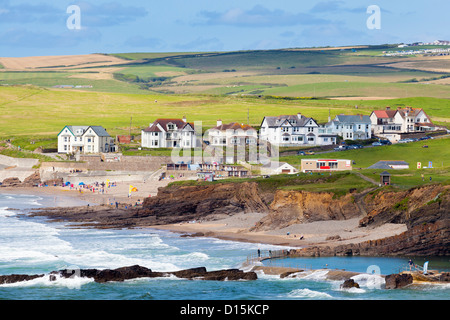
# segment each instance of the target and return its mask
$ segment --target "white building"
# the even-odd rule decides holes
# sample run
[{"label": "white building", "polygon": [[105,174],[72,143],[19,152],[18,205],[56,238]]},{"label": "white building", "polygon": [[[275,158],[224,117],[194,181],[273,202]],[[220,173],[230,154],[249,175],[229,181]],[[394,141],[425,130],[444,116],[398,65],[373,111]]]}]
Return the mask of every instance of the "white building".
[{"label": "white building", "polygon": [[237,146],[256,145],[258,137],[257,134],[257,130],[252,127],[248,125],[235,122],[227,124],[223,124],[221,120],[217,120],[217,126],[208,130],[208,140],[211,146],[217,147],[232,146],[236,145]]},{"label": "white building", "polygon": [[402,134],[418,133],[422,133],[436,130],[437,128],[422,108],[413,108],[409,107],[405,108],[399,108],[391,110],[389,106],[384,110],[376,110],[371,113],[370,118],[371,119],[373,135],[383,137],[392,141],[396,141],[400,140]]},{"label": "white building", "polygon": [[260,134],[260,139],[275,145],[284,146],[323,145],[330,145],[336,143],[336,135],[329,133],[324,130],[319,131],[319,126],[313,118],[305,117],[299,113],[296,115],[266,116],[261,123]]},{"label": "white building", "polygon": [[115,152],[116,148],[114,140],[102,126],[65,126],[58,135],[58,153],[74,154],[78,153],[82,154],[89,153],[100,153]]},{"label": "white building", "polygon": [[181,119],[158,119],[151,123],[149,127],[141,131],[141,146],[148,148],[194,148],[198,145],[196,138],[193,124],[186,122],[185,118]]},{"label": "white building", "polygon": [[369,116],[357,115],[341,115],[336,116],[333,120],[327,123],[323,128],[330,129],[330,133],[338,135],[345,140],[363,140],[370,139],[372,135],[371,128],[371,120]]},{"label": "white building", "polygon": [[288,163],[284,162],[271,162],[264,164],[260,169],[260,173],[263,175],[268,175],[287,174],[294,174],[299,172],[299,170]]}]

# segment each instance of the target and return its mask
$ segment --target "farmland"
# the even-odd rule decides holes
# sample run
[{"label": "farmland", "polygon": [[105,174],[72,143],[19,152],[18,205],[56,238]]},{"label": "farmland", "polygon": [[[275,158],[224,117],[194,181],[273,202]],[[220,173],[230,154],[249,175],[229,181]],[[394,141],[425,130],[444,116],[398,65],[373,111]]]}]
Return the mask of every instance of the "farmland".
[{"label": "farmland", "polygon": [[357,47],[293,49],[258,51],[160,53],[120,53],[111,55],[97,54],[78,56],[9,58],[1,58],[0,81],[0,138],[14,138],[25,147],[30,139],[35,143],[38,138],[47,144],[54,145],[57,133],[67,124],[75,125],[90,124],[104,126],[111,135],[128,134],[139,135],[141,129],[158,118],[187,116],[188,121],[201,121],[204,129],[214,126],[219,117],[225,123],[235,121],[248,123],[258,128],[264,116],[301,113],[313,117],[322,123],[340,113],[369,115],[376,108],[412,106],[424,109],[436,124],[448,126],[450,122],[450,77],[450,57],[411,56],[407,57],[383,57],[383,50],[392,50],[396,46],[355,46]]}]

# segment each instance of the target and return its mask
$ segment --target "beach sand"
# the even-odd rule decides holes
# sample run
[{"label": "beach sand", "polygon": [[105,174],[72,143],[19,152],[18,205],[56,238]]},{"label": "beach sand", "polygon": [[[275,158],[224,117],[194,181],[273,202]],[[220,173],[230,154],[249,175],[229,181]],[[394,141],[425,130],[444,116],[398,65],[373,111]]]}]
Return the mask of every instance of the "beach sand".
[{"label": "beach sand", "polygon": [[[345,220],[330,220],[299,224],[295,224],[285,228],[255,232],[249,230],[260,220],[264,217],[267,213],[238,213],[240,214],[218,216],[215,220],[203,221],[194,221],[176,224],[148,226],[150,228],[175,232],[190,235],[199,235],[227,240],[277,245],[292,247],[304,247],[318,245],[327,245],[331,246],[343,244],[356,243],[368,240],[375,240],[399,234],[406,231],[406,226],[402,224],[388,224],[375,228],[360,228],[358,225],[360,218]],[[0,188],[0,193],[18,193],[39,195],[49,197],[48,205],[53,207],[60,206],[76,206],[88,203],[92,205],[99,204],[110,204],[115,202],[131,204],[143,201],[145,197],[156,196],[159,187],[166,186],[171,180],[118,183],[117,186],[108,188],[103,194],[86,190],[81,192],[67,187],[41,187],[25,188],[21,187],[13,188]],[[128,197],[129,185],[136,187],[138,191],[130,193],[132,197]],[[335,239],[326,239],[330,237]]]}]

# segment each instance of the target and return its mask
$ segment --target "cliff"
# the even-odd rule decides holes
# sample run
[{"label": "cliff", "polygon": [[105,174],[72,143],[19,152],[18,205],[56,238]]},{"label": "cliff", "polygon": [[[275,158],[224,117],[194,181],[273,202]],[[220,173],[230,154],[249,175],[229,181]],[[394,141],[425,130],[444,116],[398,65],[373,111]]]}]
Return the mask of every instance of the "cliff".
[{"label": "cliff", "polygon": [[263,194],[258,188],[257,183],[251,182],[246,182],[242,183],[221,183],[206,185],[174,185],[159,189],[156,197],[145,198],[142,209],[137,212],[139,216],[155,216],[159,219],[156,224],[176,223],[186,221],[195,220],[222,215],[230,215],[241,212],[268,212],[268,207],[267,200],[263,200]]},{"label": "cliff", "polygon": [[302,191],[298,191],[276,190],[273,201],[269,207],[269,212],[267,216],[261,220],[253,230],[257,231],[283,228],[293,224],[310,222],[324,220],[344,220],[360,216],[361,214],[353,194],[348,194],[340,198],[334,198],[334,193],[317,193]]}]

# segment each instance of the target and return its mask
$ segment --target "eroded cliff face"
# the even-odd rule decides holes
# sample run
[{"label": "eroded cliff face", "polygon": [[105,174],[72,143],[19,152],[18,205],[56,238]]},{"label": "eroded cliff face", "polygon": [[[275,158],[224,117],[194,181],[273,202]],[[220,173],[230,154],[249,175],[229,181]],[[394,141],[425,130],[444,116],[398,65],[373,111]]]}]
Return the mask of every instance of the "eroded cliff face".
[{"label": "eroded cliff face", "polygon": [[344,220],[360,216],[361,214],[353,194],[348,194],[340,198],[335,198],[333,193],[315,193],[303,191],[298,191],[276,190],[273,201],[269,207],[269,214],[258,223],[254,230],[266,230],[283,228],[293,224],[304,223],[323,220]]},{"label": "eroded cliff face", "polygon": [[201,219],[213,215],[225,214],[230,215],[241,212],[268,212],[268,206],[256,183],[252,182],[246,182],[242,183],[220,183],[208,185],[196,185],[192,186],[174,185],[160,189],[157,196],[144,199],[143,208],[137,213],[142,216],[149,215],[156,216],[161,223],[157,224],[173,223],[195,219]]}]

